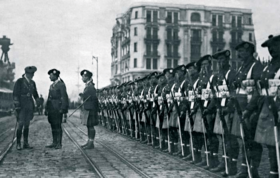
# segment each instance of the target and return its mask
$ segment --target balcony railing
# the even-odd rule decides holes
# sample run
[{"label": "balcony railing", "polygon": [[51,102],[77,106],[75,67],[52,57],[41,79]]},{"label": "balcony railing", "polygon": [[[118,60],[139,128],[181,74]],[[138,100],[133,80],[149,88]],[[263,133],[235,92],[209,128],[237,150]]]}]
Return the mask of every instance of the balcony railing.
[{"label": "balcony railing", "polygon": [[128,50],[128,53],[122,56],[121,59],[122,60],[126,59],[130,57],[130,52]]},{"label": "balcony railing", "polygon": [[154,43],[159,44],[160,40],[157,36],[149,36],[151,37],[147,37],[144,39],[145,43]]},{"label": "balcony railing", "polygon": [[122,46],[125,45],[130,42],[130,38],[125,38],[122,42],[121,44]]}]

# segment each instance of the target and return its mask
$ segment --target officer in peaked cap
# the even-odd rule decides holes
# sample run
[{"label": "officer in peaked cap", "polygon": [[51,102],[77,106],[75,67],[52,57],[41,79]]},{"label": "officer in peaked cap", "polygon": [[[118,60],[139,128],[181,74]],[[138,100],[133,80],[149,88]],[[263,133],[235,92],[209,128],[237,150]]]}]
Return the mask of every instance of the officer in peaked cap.
[{"label": "officer in peaked cap", "polygon": [[65,119],[67,116],[68,109],[69,105],[68,100],[68,95],[67,93],[65,84],[63,80],[59,77],[60,75],[60,71],[56,69],[52,69],[48,71],[49,79],[53,82],[50,86],[48,97],[45,110],[45,115],[48,116],[48,120],[51,126],[53,139],[53,143],[45,147],[50,148],[61,149],[62,147],[62,133],[63,133],[61,125],[62,124],[63,116],[63,114]]},{"label": "officer in peaked cap", "polygon": [[94,126],[98,125],[98,100],[96,94],[96,90],[94,86],[94,84],[92,80],[92,74],[90,71],[86,70],[82,70],[81,72],[82,80],[85,84],[85,87],[83,92],[81,96],[83,100],[83,108],[82,113],[83,111],[82,118],[82,124],[87,126],[88,132],[88,140],[86,144],[81,147],[84,149],[90,149],[94,148],[94,144],[95,132]]},{"label": "officer in peaked cap", "polygon": [[34,108],[35,110],[35,105],[33,101],[33,96],[37,103],[39,97],[37,91],[35,82],[32,79],[37,69],[35,66],[29,66],[25,68],[25,74],[21,77],[23,78],[18,79],[15,83],[13,91],[13,98],[16,111],[18,125],[17,126],[17,149],[20,150],[22,149],[21,145],[21,141],[22,129],[23,131],[24,141],[23,148],[26,149],[31,149],[32,147],[28,144],[29,126],[30,122],[33,118]]},{"label": "officer in peaked cap", "polygon": [[[270,86],[276,83],[276,88],[279,83],[280,75],[280,35],[269,35],[268,39],[260,46],[267,47],[270,54],[272,58],[270,63],[265,67],[263,71],[260,79],[259,86],[261,89],[261,93],[260,102],[255,104],[253,109],[257,108],[257,106],[261,106],[259,111],[260,111],[259,117],[258,121],[255,135],[254,140],[258,143],[266,145],[268,151],[268,155],[270,166],[270,173],[269,178],[275,178],[279,177],[279,166],[277,163],[279,160],[276,149],[279,149],[275,141],[275,138],[280,136],[279,127],[279,120],[277,116],[279,112],[279,100],[277,94],[279,90],[275,93],[269,92],[271,90]],[[277,127],[278,133],[274,132]],[[261,158],[261,154],[259,152],[260,156]]]}]

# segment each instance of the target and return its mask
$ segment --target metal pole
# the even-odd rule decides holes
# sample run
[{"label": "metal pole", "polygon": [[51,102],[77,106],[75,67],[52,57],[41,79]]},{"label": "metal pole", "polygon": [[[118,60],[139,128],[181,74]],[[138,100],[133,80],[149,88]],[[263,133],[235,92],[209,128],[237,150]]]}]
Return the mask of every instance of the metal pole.
[{"label": "metal pole", "polygon": [[97,64],[97,90],[98,88],[98,57],[96,58]]}]

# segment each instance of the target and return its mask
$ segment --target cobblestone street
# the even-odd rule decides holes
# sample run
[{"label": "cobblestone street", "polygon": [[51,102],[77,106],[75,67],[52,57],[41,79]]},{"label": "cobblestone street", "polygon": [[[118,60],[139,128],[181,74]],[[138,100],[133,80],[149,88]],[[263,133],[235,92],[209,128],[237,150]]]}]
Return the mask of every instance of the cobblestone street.
[{"label": "cobblestone street", "polygon": [[[144,173],[148,177],[185,177],[187,178],[196,177],[200,178],[205,177],[218,177],[213,174],[209,173],[182,161],[171,157],[154,150],[150,147],[141,144],[123,136],[115,133],[111,133],[102,127],[97,127],[97,132],[95,145],[95,149],[86,151],[86,153],[95,164],[105,177],[144,177],[130,167],[135,167]],[[33,122],[30,127],[30,133],[29,142],[31,146],[35,146],[33,150],[25,150],[19,151],[15,149],[15,144],[8,153],[0,166],[0,177],[97,177],[97,175],[80,151],[64,133],[63,138],[63,148],[60,150],[45,148],[45,145],[49,144],[52,140],[50,127],[45,116],[35,116]],[[70,117],[64,127],[79,145],[86,143],[87,136],[81,131],[86,131],[86,127],[80,125],[80,120],[76,117]],[[122,160],[129,162],[131,166]],[[12,140],[12,136],[7,140]],[[112,148],[115,153],[111,152]]]}]

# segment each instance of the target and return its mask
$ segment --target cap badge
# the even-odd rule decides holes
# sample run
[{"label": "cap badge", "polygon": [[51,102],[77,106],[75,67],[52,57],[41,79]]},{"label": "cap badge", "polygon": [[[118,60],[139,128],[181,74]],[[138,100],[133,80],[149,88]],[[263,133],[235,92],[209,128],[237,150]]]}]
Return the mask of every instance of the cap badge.
[{"label": "cap badge", "polygon": [[56,74],[56,70],[55,71],[54,69],[53,74]]},{"label": "cap badge", "polygon": [[226,56],[229,56],[230,55],[228,50],[226,53]]},{"label": "cap badge", "polygon": [[249,46],[248,42],[247,44],[246,42],[244,45],[245,48],[248,48]]}]

